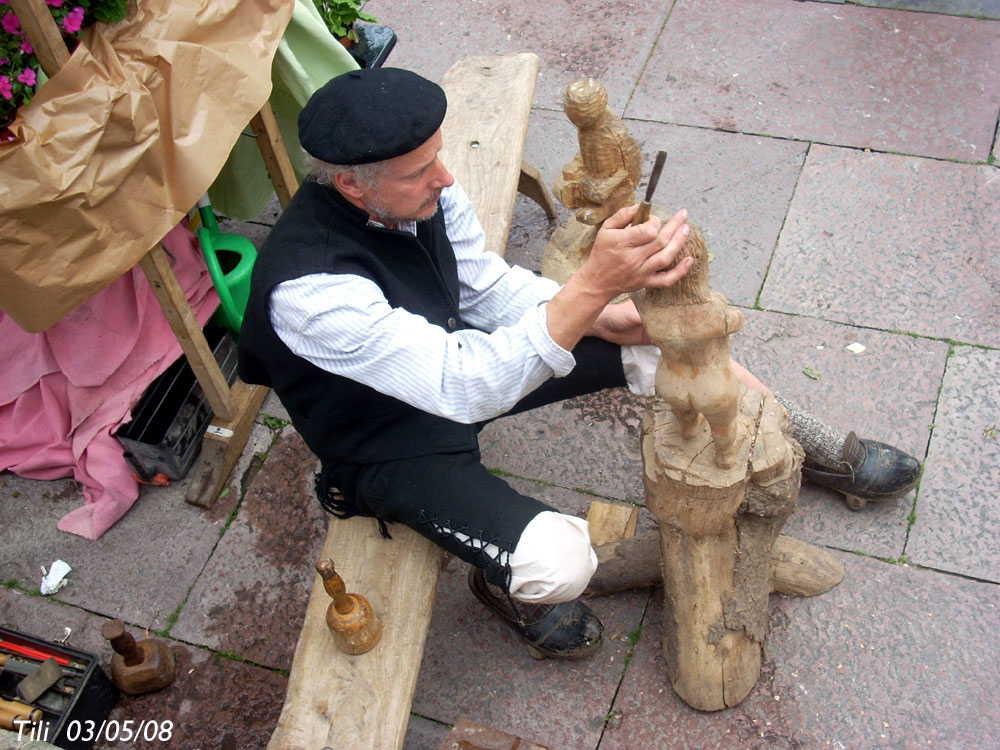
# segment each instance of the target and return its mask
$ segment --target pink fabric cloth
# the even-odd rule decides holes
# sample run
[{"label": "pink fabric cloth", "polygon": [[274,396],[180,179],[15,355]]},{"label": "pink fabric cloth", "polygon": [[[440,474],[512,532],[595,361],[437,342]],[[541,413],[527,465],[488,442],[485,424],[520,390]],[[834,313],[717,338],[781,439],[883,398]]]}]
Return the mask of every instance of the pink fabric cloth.
[{"label": "pink fabric cloth", "polygon": [[[183,353],[144,274],[137,266],[41,334],[26,333],[0,310],[0,470],[9,470],[25,478],[46,480],[73,476],[83,487],[84,505],[63,516],[57,528],[95,540],[122,517],[138,497],[139,486],[123,456],[123,448],[114,436],[118,428],[131,419],[130,411],[150,383]],[[177,225],[162,241],[175,261],[173,268],[200,325],[204,325],[219,303],[195,237],[184,225]]]}]

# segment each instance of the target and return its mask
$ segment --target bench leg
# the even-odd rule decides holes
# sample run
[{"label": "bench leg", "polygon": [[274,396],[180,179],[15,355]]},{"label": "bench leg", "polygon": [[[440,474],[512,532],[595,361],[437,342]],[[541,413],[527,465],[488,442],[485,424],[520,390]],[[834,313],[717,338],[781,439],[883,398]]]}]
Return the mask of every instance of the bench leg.
[{"label": "bench leg", "polygon": [[521,169],[517,190],[533,200],[541,206],[550,220],[557,218],[557,212],[551,195],[541,178],[537,170],[522,160]]}]

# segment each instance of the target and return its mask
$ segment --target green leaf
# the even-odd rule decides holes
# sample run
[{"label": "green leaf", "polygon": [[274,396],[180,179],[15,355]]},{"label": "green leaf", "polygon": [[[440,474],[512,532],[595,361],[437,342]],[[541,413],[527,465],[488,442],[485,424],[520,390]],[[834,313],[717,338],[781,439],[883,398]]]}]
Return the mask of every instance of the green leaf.
[{"label": "green leaf", "polygon": [[802,371],[806,376],[814,380],[818,380],[822,377],[819,371],[811,367],[805,367]]}]

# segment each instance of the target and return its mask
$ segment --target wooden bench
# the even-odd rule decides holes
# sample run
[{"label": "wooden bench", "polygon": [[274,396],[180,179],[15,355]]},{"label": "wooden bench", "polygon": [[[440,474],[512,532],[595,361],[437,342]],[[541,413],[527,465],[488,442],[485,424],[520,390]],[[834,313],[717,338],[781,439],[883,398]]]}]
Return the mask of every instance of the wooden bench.
[{"label": "wooden bench", "polygon": [[[317,574],[293,659],[285,703],[268,747],[272,750],[339,748],[378,748],[384,750],[402,747],[432,611],[443,552],[408,527],[393,526],[391,541],[382,539],[372,518],[332,519],[322,555],[333,559],[349,590],[365,595],[384,625],[380,643],[368,653],[352,657],[337,650],[324,621],[330,600]],[[441,83],[448,96],[448,113],[443,126],[443,161],[468,194],[486,231],[486,249],[504,253],[517,194],[519,190],[540,203],[551,218],[556,215],[552,200],[535,170],[521,162],[539,61],[533,53],[507,56],[463,58],[446,73]]]}]

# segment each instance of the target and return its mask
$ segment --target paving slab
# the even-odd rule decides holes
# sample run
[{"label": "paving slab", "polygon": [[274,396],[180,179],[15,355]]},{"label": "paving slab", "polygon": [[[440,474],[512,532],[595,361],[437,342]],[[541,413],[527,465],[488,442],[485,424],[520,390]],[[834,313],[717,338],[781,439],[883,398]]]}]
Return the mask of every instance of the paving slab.
[{"label": "paving slab", "polygon": [[[605,644],[593,658],[568,662],[532,659],[517,635],[474,598],[466,585],[468,566],[452,557],[441,576],[413,704],[414,714],[451,726],[461,717],[555,748],[596,747],[623,670],[630,637],[642,617],[649,592],[633,592],[587,600],[605,625]],[[515,489],[534,496],[563,512],[585,517],[592,496],[509,478]],[[415,737],[404,746],[409,750],[425,746]]]},{"label": "paving slab", "polygon": [[494,421],[483,429],[479,437],[484,465],[521,477],[539,480],[569,489],[584,489],[600,496],[641,503],[643,499],[639,429],[645,401],[621,388],[571,399]]},{"label": "paving slab", "polygon": [[910,10],[931,13],[965,16],[975,18],[1000,19],[1000,0],[855,0],[856,4],[860,5],[901,10]]},{"label": "paving slab", "polygon": [[[949,348],[941,342],[795,316],[744,310],[745,326],[732,340],[733,357],[792,404],[844,433],[855,430],[860,436],[886,442],[924,460],[937,400],[937,391]],[[893,501],[870,503],[858,513],[848,509],[841,495],[804,482],[796,512],[785,522],[785,533],[817,544],[884,557],[899,557],[903,552],[915,493]],[[866,347],[859,355],[845,349],[856,342]]]},{"label": "paving slab", "polygon": [[662,634],[661,590],[657,588],[643,624],[642,634],[615,703],[614,713],[622,716],[619,728],[605,733],[600,750],[655,747],[688,748],[967,748],[992,746],[1000,713],[992,687],[1000,676],[1000,648],[992,635],[1000,625],[1000,594],[997,587],[849,555],[838,555],[847,570],[844,582],[822,596],[804,599],[773,596],[766,656],[760,680],[741,705],[709,714],[687,707],[667,683],[660,641]]},{"label": "paving slab", "polygon": [[992,143],[1000,95],[1000,35],[993,21],[809,2],[774,2],[770,0],[680,0],[675,6],[625,113],[628,117],[732,131],[969,161],[985,161]]},{"label": "paving slab", "polygon": [[264,468],[255,478],[235,517],[190,593],[187,603],[169,632],[172,637],[232,653],[255,664],[289,670],[315,575],[313,564],[320,558],[329,520],[316,499],[312,481],[319,464],[297,433],[288,425],[270,449]]},{"label": "paving slab", "polygon": [[949,358],[941,392],[924,477],[921,483],[916,520],[907,545],[907,555],[915,564],[1000,583],[1000,551],[996,543],[1000,530],[1000,508],[997,503],[997,492],[1000,487],[1000,392],[996,376],[1000,369],[1000,352],[957,346]]},{"label": "paving slab", "polygon": [[408,723],[403,745],[403,750],[438,750],[450,731],[451,727],[416,715],[411,715]]},{"label": "paving slab", "polygon": [[132,623],[161,630],[184,600],[188,590],[201,571],[224,530],[227,517],[236,504],[239,492],[230,492],[207,510],[184,502],[184,496],[191,477],[166,487],[142,487],[139,497],[123,518],[94,542],[56,529],[57,520],[82,503],[79,485],[73,480],[32,481],[6,472],[0,475],[0,517],[4,518],[0,534],[0,580],[11,581],[23,589],[37,591],[42,575],[40,569],[61,558],[74,569],[67,577],[68,584],[54,595],[57,600]]},{"label": "paving slab", "polygon": [[1000,345],[1000,173],[996,167],[963,165],[903,156],[872,153],[815,145],[810,150],[759,302],[762,307],[884,329],[992,346]]},{"label": "paving slab", "polygon": [[575,0],[571,5],[533,0],[515,3],[493,3],[482,0],[445,0],[434,3],[433,10],[418,0],[370,0],[364,9],[396,32],[398,41],[386,64],[410,69],[437,81],[449,67],[464,56],[530,52],[539,55],[541,64],[534,98],[539,107],[561,109],[563,88],[574,79],[590,76],[606,83],[610,91],[609,104],[620,113],[645,61],[645,51],[653,45],[670,9],[666,4],[636,3],[625,0]]},{"label": "paving slab", "polygon": [[[643,175],[638,193],[643,196],[657,150],[666,150],[669,156],[653,202],[671,212],[682,207],[687,208],[692,222],[701,226],[713,255],[712,284],[734,304],[753,306],[764,278],[805,157],[806,144],[699,129],[627,120],[626,125],[642,150]],[[538,169],[547,185],[551,185],[578,150],[577,131],[564,114],[535,110],[529,124],[525,160]],[[557,225],[571,219],[571,212],[562,207],[558,221],[550,225],[539,208],[529,203],[516,215],[506,256],[510,262],[538,271],[547,243]]]}]

